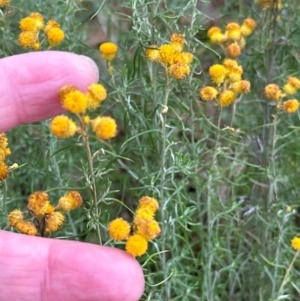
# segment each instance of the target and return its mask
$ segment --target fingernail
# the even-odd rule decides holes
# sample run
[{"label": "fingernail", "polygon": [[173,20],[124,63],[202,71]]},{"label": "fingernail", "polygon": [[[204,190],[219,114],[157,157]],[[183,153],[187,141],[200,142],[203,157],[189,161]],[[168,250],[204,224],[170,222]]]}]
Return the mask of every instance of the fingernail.
[{"label": "fingernail", "polygon": [[99,70],[97,64],[90,58],[86,56],[82,55],[80,55],[80,58],[82,58],[82,60],[80,60],[80,63],[78,67],[80,67],[86,75],[92,77],[97,77],[95,78],[99,79]]}]

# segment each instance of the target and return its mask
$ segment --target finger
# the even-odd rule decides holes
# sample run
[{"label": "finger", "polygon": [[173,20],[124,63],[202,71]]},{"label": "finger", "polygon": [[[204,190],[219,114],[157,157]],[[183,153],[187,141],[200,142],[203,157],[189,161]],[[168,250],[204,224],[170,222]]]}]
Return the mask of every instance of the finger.
[{"label": "finger", "polygon": [[134,258],[122,251],[114,248],[99,246],[92,244],[33,237],[4,231],[0,231],[0,300],[29,301],[115,301],[137,301],[141,297],[144,287],[144,280],[142,271],[140,266]]},{"label": "finger", "polygon": [[35,52],[8,57],[0,60],[0,118],[1,122],[0,127],[0,132],[6,131],[20,124],[25,123],[38,121],[62,113],[62,109],[58,97],[58,92],[61,87],[68,84],[74,85],[79,89],[84,92],[89,84],[98,82],[99,73],[96,64],[89,58],[71,53],[55,51],[46,51],[42,52]]}]

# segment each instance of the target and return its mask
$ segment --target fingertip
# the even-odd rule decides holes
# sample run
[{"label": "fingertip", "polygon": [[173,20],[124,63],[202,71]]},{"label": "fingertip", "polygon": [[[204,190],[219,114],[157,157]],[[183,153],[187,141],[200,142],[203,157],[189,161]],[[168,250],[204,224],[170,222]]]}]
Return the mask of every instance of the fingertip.
[{"label": "fingertip", "polygon": [[89,58],[85,56],[67,52],[53,51],[44,51],[42,52],[34,52],[7,57],[0,60],[0,91],[1,95],[0,104],[1,108],[0,113],[0,131],[6,131],[20,124],[25,123],[34,122],[52,117],[63,112],[61,105],[58,98],[58,92],[61,87],[65,85],[74,85],[84,93],[90,84],[98,82],[99,76],[97,65]]}]

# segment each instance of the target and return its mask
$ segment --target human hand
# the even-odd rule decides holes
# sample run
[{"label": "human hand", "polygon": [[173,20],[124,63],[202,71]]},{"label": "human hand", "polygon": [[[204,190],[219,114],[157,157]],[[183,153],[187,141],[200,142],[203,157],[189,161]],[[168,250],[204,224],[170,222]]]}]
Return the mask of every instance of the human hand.
[{"label": "human hand", "polygon": [[[139,299],[144,290],[144,277],[140,266],[136,260],[126,253],[118,249],[84,243],[28,236],[4,231],[0,231],[0,301],[52,301],[80,301],[135,301]],[[57,94],[60,88],[70,83],[85,92],[88,85],[98,81],[98,73],[96,65],[85,57],[63,52],[48,51],[24,54],[5,58],[0,60],[0,132],[4,132],[22,123],[33,122],[47,118],[63,112]]]}]

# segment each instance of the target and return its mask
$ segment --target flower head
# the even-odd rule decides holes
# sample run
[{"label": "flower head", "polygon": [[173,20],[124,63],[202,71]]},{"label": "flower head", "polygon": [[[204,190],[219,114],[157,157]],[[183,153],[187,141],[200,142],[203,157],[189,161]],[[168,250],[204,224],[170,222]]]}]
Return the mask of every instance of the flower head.
[{"label": "flower head", "polygon": [[184,78],[190,73],[190,69],[189,65],[188,65],[184,63],[179,62],[175,64],[171,64],[168,70],[170,75],[174,78],[179,80]]},{"label": "flower head", "polygon": [[231,88],[234,92],[239,94],[242,93],[249,93],[251,89],[251,83],[249,81],[245,80],[240,80],[242,81],[233,82],[231,86]]},{"label": "flower head", "polygon": [[210,101],[214,100],[217,96],[218,94],[218,90],[215,88],[211,86],[204,86],[200,91],[200,97],[205,101]]},{"label": "flower head", "polygon": [[38,25],[38,24],[34,18],[28,17],[22,18],[19,24],[20,29],[24,32],[25,31],[35,32],[39,30],[40,29]]},{"label": "flower head", "polygon": [[47,214],[51,214],[54,210],[54,207],[50,204],[49,200],[48,195],[46,192],[40,191],[38,191],[31,194],[28,199],[28,208],[35,216],[39,217],[43,216]]},{"label": "flower head", "polygon": [[30,31],[23,31],[25,32],[21,32],[18,38],[18,41],[20,45],[24,48],[30,48],[36,43],[37,39],[36,34]]},{"label": "flower head", "polygon": [[152,211],[155,212],[159,209],[159,205],[158,201],[154,198],[147,196],[143,196],[139,201],[139,208],[147,208]]},{"label": "flower head", "polygon": [[109,62],[113,60],[115,58],[118,48],[116,44],[109,42],[107,42],[100,45],[99,50],[101,54],[103,59]]},{"label": "flower head", "polygon": [[185,39],[184,35],[176,33],[173,33],[171,36],[171,44],[175,49],[177,52],[181,52],[183,48],[185,40]]},{"label": "flower head", "polygon": [[22,220],[15,224],[17,225],[13,226],[22,233],[25,234],[29,235],[34,236],[38,235],[38,231],[36,227],[33,222],[29,221],[26,221]]},{"label": "flower head", "polygon": [[142,236],[147,240],[151,240],[155,238],[160,234],[161,230],[159,225],[157,221],[153,219],[151,220],[142,222],[137,225],[136,228],[135,234],[138,234]]},{"label": "flower head", "polygon": [[218,102],[221,107],[229,106],[234,100],[236,96],[234,92],[231,90],[226,90],[222,92],[221,92],[218,98]]},{"label": "flower head", "polygon": [[6,6],[10,4],[11,0],[0,0],[0,8]]},{"label": "flower head", "polygon": [[157,45],[151,45],[147,48],[146,48],[145,52],[146,58],[152,62],[158,62],[159,60],[159,51],[157,47]]},{"label": "flower head", "polygon": [[268,99],[272,101],[276,101],[280,100],[283,96],[283,94],[280,89],[278,85],[274,84],[270,84],[266,86],[264,90],[265,95]]},{"label": "flower head", "polygon": [[102,116],[104,117],[98,117],[91,121],[92,123],[92,128],[98,138],[102,140],[108,140],[116,136],[117,134],[117,125],[115,119],[112,118],[107,116]]},{"label": "flower head", "polygon": [[40,30],[44,27],[44,24],[43,17],[40,13],[36,12],[31,13],[28,17],[29,17],[35,20],[37,29]]},{"label": "flower head", "polygon": [[99,84],[93,84],[88,87],[88,90],[86,94],[88,103],[88,109],[95,109],[99,107],[103,100],[104,102],[105,98],[106,100],[107,94],[106,90],[103,85]]},{"label": "flower head", "polygon": [[226,71],[225,67],[219,64],[214,64],[216,65],[212,65],[209,69],[209,73],[213,82],[215,82],[217,84],[221,84],[224,80],[226,75]]},{"label": "flower head", "polygon": [[2,181],[6,179],[8,175],[9,171],[9,169],[7,165],[3,162],[0,162],[0,181]]},{"label": "flower head", "polygon": [[67,138],[71,137],[76,133],[77,127],[77,126],[73,120],[68,117],[64,115],[60,115],[53,118],[50,125],[51,132],[58,138]]},{"label": "flower head", "polygon": [[296,251],[300,251],[300,237],[294,237],[291,241],[291,245]]},{"label": "flower head", "polygon": [[254,30],[256,26],[256,21],[250,18],[246,18],[243,22],[242,26],[241,27],[241,32],[243,36],[247,36],[251,35]]},{"label": "flower head", "polygon": [[169,44],[164,44],[159,47],[159,61],[163,64],[172,64],[173,62],[173,58],[176,52],[176,50],[174,46]]},{"label": "flower head", "polygon": [[20,210],[16,209],[12,211],[11,211],[8,216],[8,220],[10,225],[15,227],[18,222],[23,221],[24,218],[23,214]]},{"label": "flower head", "polygon": [[60,89],[59,96],[61,100],[62,106],[68,111],[75,114],[84,113],[85,113],[86,110],[88,105],[87,97],[81,92],[77,90],[74,86],[68,85]]},{"label": "flower head", "polygon": [[60,28],[60,24],[54,20],[52,19],[48,21],[44,29],[44,32],[47,34],[50,30],[51,29],[56,28]]},{"label": "flower head", "polygon": [[61,197],[60,198],[58,202],[58,209],[59,209],[63,211],[70,211],[80,207],[82,205],[83,201],[81,196],[79,192],[75,191],[69,191],[68,193]]},{"label": "flower head", "polygon": [[228,38],[232,40],[239,40],[241,37],[241,29],[239,24],[237,23],[231,22],[233,23],[228,23],[226,27],[226,31],[225,33]]},{"label": "flower head", "polygon": [[283,108],[286,112],[292,114],[290,113],[295,113],[298,109],[299,108],[299,104],[298,100],[294,99],[290,99],[286,101],[283,104]]},{"label": "flower head", "polygon": [[213,26],[208,30],[207,35],[212,43],[221,44],[226,40],[226,38],[224,34],[222,33],[220,28],[215,26]]},{"label": "flower head", "polygon": [[131,236],[127,240],[125,248],[127,252],[131,255],[135,257],[145,254],[148,248],[148,241],[142,236],[138,234],[135,234]]},{"label": "flower head", "polygon": [[47,232],[51,232],[56,231],[62,226],[65,219],[65,216],[60,212],[56,211],[50,214],[46,217],[46,230]]},{"label": "flower head", "polygon": [[48,30],[46,34],[49,45],[53,47],[56,46],[57,46],[63,41],[64,37],[64,31],[59,28],[52,27],[49,31]]},{"label": "flower head", "polygon": [[130,224],[122,218],[116,218],[116,219],[110,222],[108,226],[108,228],[109,236],[113,239],[118,241],[127,239],[129,237],[130,231]]},{"label": "flower head", "polygon": [[226,47],[226,53],[228,57],[233,58],[238,58],[236,57],[240,56],[241,52],[241,48],[238,43],[234,42],[235,43],[232,43]]}]

